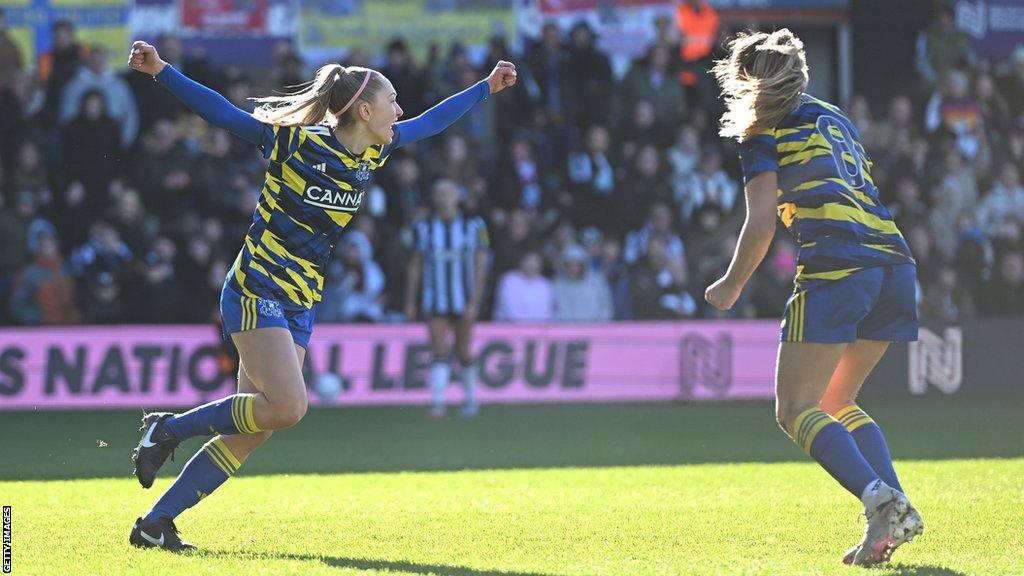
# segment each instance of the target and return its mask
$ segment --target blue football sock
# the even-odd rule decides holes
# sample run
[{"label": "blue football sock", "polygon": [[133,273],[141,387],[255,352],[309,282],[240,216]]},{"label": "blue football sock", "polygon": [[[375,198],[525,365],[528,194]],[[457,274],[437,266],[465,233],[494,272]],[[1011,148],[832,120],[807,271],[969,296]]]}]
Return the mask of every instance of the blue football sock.
[{"label": "blue football sock", "polygon": [[890,452],[880,428],[860,407],[855,404],[844,407],[833,415],[835,419],[845,426],[854,439],[861,453],[884,482],[896,490],[903,491],[894,469]]},{"label": "blue football sock", "polygon": [[879,478],[875,471],[860,452],[854,439],[844,426],[818,408],[810,408],[797,416],[789,434],[800,446],[846,489],[859,499],[868,485]]},{"label": "blue football sock", "polygon": [[237,394],[197,407],[185,413],[166,419],[163,430],[175,438],[182,441],[195,436],[221,434],[227,435],[243,433],[255,433],[260,431],[253,417],[253,408],[254,394]]},{"label": "blue football sock", "polygon": [[238,469],[240,463],[224,442],[218,437],[208,442],[203,448],[192,457],[174,482],[160,498],[145,518],[146,523],[162,517],[174,519],[185,510],[193,506],[220,486]]}]

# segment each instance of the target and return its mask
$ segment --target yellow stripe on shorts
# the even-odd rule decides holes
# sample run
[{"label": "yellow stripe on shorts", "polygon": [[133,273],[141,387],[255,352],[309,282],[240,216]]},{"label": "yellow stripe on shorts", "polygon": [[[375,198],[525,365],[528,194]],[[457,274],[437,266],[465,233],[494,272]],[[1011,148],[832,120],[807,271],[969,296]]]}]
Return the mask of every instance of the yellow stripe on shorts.
[{"label": "yellow stripe on shorts", "polygon": [[803,341],[804,308],[806,297],[806,292],[797,292],[791,299],[787,312],[787,336],[786,340],[790,342],[799,342]]},{"label": "yellow stripe on shorts", "polygon": [[245,304],[245,297],[241,297],[240,300],[241,317],[240,326],[240,330],[244,331],[247,323],[247,310]]},{"label": "yellow stripe on shorts", "polygon": [[786,331],[786,341],[790,342],[793,341],[793,303],[792,299],[791,299],[786,309],[786,317],[785,321]]},{"label": "yellow stripe on shorts", "polygon": [[802,342],[804,338],[805,307],[806,303],[806,292],[800,292],[797,299],[798,305],[797,336],[797,341]]},{"label": "yellow stripe on shorts", "polygon": [[242,297],[241,301],[243,317],[242,324],[241,328],[243,331],[248,329],[249,324],[251,321],[251,315],[249,311],[248,302],[249,299],[245,297]]},{"label": "yellow stripe on shorts", "polygon": [[244,329],[248,330],[255,329],[257,324],[258,319],[256,305],[256,299],[250,298],[246,298],[246,305],[248,309],[248,315],[249,321],[247,327]]}]

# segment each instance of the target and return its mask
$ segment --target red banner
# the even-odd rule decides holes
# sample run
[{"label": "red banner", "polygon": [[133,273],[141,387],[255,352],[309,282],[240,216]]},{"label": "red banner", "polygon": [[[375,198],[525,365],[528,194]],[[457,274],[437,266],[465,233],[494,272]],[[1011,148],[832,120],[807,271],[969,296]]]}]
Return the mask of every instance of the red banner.
[{"label": "red banner", "polygon": [[262,33],[266,31],[267,23],[268,0],[181,0],[181,23],[184,28],[208,32]]}]

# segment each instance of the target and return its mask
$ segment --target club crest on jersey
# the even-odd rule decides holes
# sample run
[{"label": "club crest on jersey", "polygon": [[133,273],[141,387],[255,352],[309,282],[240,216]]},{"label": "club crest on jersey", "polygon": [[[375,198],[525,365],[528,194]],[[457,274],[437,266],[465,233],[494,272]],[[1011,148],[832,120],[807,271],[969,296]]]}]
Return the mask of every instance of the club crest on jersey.
[{"label": "club crest on jersey", "polygon": [[365,182],[369,180],[370,176],[370,163],[367,159],[360,162],[360,163],[355,173],[355,177],[357,181],[361,182]]},{"label": "club crest on jersey", "polygon": [[257,299],[257,305],[260,316],[271,317],[283,317],[283,309],[281,304],[277,301],[262,299]]}]

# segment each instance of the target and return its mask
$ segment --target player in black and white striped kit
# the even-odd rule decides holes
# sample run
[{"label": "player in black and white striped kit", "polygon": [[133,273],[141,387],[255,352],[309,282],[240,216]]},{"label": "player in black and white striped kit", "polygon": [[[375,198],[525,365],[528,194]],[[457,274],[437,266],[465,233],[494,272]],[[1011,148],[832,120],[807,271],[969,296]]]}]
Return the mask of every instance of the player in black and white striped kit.
[{"label": "player in black and white striped kit", "polygon": [[432,417],[444,416],[446,404],[446,389],[451,377],[449,330],[454,328],[456,359],[461,363],[461,377],[465,390],[465,401],[461,412],[463,416],[474,416],[479,410],[476,391],[478,369],[471,352],[472,334],[486,280],[489,242],[486,226],[481,218],[464,216],[459,209],[459,186],[451,180],[441,179],[432,187],[433,213],[428,219],[418,222],[415,227],[415,250],[410,263],[405,312],[410,319],[417,317],[417,309],[426,320],[434,356],[429,375],[432,400]]}]

